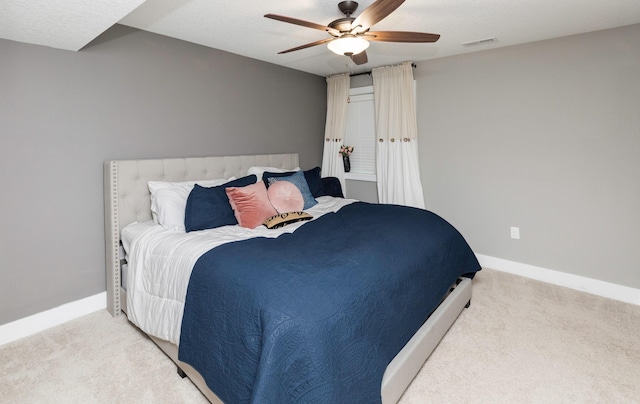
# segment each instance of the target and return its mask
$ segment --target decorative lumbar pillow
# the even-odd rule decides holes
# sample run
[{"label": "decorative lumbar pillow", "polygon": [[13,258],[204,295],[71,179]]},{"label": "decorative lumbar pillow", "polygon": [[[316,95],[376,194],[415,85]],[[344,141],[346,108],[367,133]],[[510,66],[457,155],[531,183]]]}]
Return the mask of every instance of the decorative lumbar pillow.
[{"label": "decorative lumbar pillow", "polygon": [[270,186],[279,181],[286,181],[290,182],[296,186],[300,191],[303,197],[304,203],[304,210],[308,209],[316,205],[317,203],[310,191],[307,183],[303,173],[299,171],[291,175],[282,177],[270,177],[268,180]]},{"label": "decorative lumbar pillow", "polygon": [[196,184],[188,197],[185,212],[185,227],[187,232],[207,229],[211,229],[227,225],[234,225],[238,223],[225,191],[226,187],[240,187],[255,183],[257,179],[255,175],[252,175],[231,181],[219,186],[208,188],[202,187]]},{"label": "decorative lumbar pillow", "polygon": [[293,184],[287,181],[278,181],[268,188],[267,193],[269,200],[278,213],[293,212],[302,210],[304,206],[304,199],[299,189]]},{"label": "decorative lumbar pillow", "polygon": [[205,187],[211,187],[223,184],[236,178],[232,177],[228,179],[218,179],[178,182],[148,181],[148,187],[151,195],[150,199],[152,216],[154,221],[169,230],[185,231],[185,212],[187,199],[195,184]]},{"label": "decorative lumbar pillow", "polygon": [[242,187],[232,187],[226,188],[226,193],[239,225],[246,228],[255,228],[262,224],[269,217],[277,214],[277,212],[271,204],[268,197],[266,187],[262,181],[258,181],[257,183]]},{"label": "decorative lumbar pillow", "polygon": [[301,221],[309,220],[313,218],[310,214],[301,211],[299,212],[289,212],[276,215],[270,217],[263,223],[267,228],[272,229],[283,227],[289,224]]}]

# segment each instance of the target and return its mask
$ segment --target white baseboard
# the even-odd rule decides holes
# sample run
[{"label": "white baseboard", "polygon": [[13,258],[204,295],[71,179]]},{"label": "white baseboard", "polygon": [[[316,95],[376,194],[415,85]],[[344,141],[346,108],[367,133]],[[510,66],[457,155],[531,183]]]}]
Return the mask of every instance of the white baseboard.
[{"label": "white baseboard", "polygon": [[580,276],[559,271],[547,269],[530,265],[488,256],[479,254],[475,254],[482,267],[493,269],[565,287],[612,299],[637,305],[640,305],[640,289],[633,288],[590,278]]},{"label": "white baseboard", "polygon": [[106,308],[106,291],[101,293],[82,299],[62,305],[58,307],[21,319],[0,326],[0,345],[2,345],[28,336],[86,315]]}]

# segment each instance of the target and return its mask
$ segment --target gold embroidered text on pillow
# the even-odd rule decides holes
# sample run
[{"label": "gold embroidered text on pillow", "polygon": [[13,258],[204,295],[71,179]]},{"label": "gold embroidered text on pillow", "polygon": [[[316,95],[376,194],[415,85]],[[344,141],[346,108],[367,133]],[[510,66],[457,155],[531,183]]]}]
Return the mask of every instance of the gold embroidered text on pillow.
[{"label": "gold embroidered text on pillow", "polygon": [[284,213],[272,216],[265,220],[264,224],[267,228],[272,229],[283,227],[289,224],[301,221],[309,220],[313,218],[310,214],[302,211],[297,212],[292,212]]}]

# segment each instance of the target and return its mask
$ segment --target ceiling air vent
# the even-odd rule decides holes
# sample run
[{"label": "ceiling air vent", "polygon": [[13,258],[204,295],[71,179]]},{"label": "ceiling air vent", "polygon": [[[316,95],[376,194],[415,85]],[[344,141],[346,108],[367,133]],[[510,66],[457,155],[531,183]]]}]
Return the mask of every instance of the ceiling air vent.
[{"label": "ceiling air vent", "polygon": [[468,47],[472,47],[484,45],[497,42],[497,39],[494,37],[490,37],[492,38],[489,38],[473,41],[462,43],[463,46]]}]

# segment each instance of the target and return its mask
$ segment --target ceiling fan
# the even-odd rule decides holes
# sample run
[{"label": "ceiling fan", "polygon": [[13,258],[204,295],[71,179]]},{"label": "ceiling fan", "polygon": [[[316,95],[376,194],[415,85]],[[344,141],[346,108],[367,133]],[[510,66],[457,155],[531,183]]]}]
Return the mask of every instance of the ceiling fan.
[{"label": "ceiling fan", "polygon": [[371,27],[386,17],[399,7],[406,0],[377,0],[364,10],[355,18],[351,17],[359,5],[356,1],[343,1],[338,4],[338,9],[347,16],[333,21],[326,26],[294,18],[273,14],[266,14],[265,17],[276,20],[327,32],[330,37],[282,51],[277,54],[287,53],[327,43],[328,48],[336,54],[348,56],[358,65],[367,63],[368,59],[365,49],[369,47],[369,41],[419,43],[436,42],[441,35],[428,33],[399,31],[370,31]]}]

